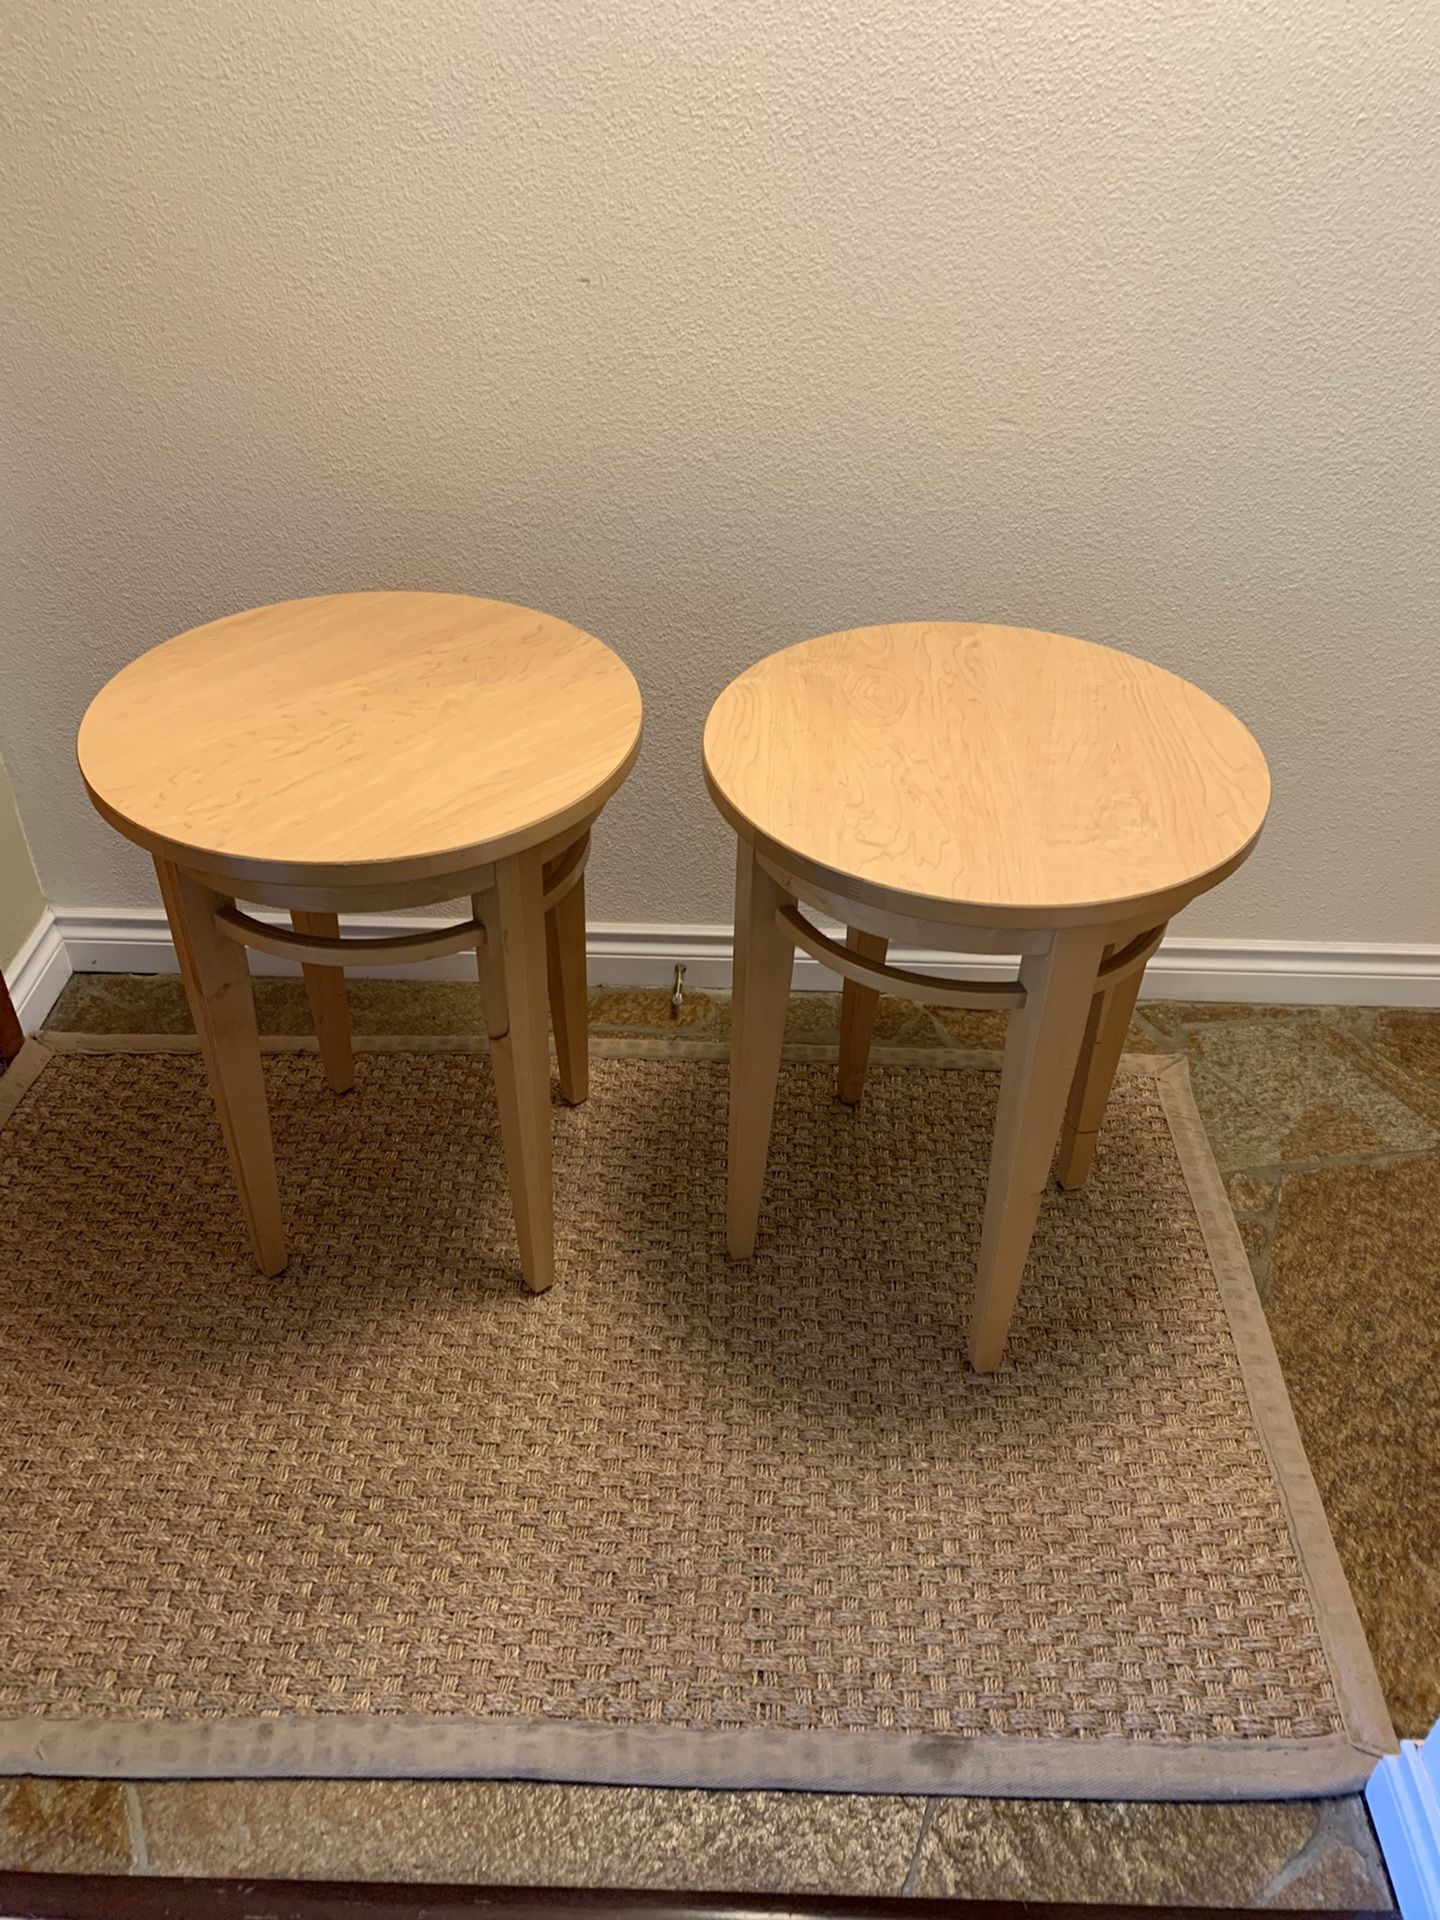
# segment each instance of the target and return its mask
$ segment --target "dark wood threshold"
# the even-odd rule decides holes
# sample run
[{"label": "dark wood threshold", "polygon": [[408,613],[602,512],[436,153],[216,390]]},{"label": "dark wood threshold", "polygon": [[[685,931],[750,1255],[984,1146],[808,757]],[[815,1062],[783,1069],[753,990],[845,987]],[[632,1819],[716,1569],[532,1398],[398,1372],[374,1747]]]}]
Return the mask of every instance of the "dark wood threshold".
[{"label": "dark wood threshold", "polygon": [[[0,1913],[8,1920],[351,1920],[596,1920],[1240,1920],[1255,1910],[1239,1908],[1000,1902],[984,1900],[795,1895],[685,1894],[668,1892],[379,1883],[33,1874],[0,1872]],[[1303,1920],[1396,1920],[1391,1910],[1307,1909]]]},{"label": "dark wood threshold", "polygon": [[0,1066],[6,1065],[17,1056],[24,1043],[24,1035],[5,981],[0,976]]}]

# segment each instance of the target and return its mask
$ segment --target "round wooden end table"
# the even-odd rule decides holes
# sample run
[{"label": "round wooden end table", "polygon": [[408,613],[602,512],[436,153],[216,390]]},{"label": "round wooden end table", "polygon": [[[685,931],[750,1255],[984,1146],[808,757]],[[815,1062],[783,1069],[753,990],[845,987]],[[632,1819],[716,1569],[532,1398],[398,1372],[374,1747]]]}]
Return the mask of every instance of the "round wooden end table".
[{"label": "round wooden end table", "polygon": [[[104,819],[152,854],[257,1264],[277,1273],[287,1260],[246,947],[302,964],[327,1079],[337,1093],[354,1084],[343,968],[477,950],[523,1275],[536,1292],[554,1279],[546,985],[563,1098],[578,1103],[588,1091],[583,875],[592,823],[633,766],[641,739],[642,698],[629,668],[600,641],[563,621],[516,605],[457,594],[377,592],[307,598],[237,613],[165,641],[127,666],[96,695],[78,731],[78,759],[89,795]],[[469,894],[473,915],[452,928],[343,939],[339,915],[442,901]],[[237,900],[289,910],[290,928],[246,913]]]},{"label": "round wooden end table", "polygon": [[[716,700],[704,733],[705,774],[714,802],[739,837],[727,1216],[730,1253],[744,1259],[754,1247],[794,949],[799,948],[844,976],[838,1091],[842,1101],[860,1100],[879,992],[947,1006],[1010,1011],[971,1322],[970,1359],[979,1372],[1001,1360],[1057,1138],[1060,1184],[1083,1185],[1144,968],[1174,912],[1236,870],[1255,845],[1269,804],[1269,771],[1256,741],[1233,715],[1194,685],[1130,655],[1063,635],[973,624],[917,623],[871,627],[817,638],[772,655],[739,676]],[[947,981],[886,963],[892,939],[940,951],[1019,955],[1015,980]],[[843,945],[813,924],[803,906],[847,927]]]}]

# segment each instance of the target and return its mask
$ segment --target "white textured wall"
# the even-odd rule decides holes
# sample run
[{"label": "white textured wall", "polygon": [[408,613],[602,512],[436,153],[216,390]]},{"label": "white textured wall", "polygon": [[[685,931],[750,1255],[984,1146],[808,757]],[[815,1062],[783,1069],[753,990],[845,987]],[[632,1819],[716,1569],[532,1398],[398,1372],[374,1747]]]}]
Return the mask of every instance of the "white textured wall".
[{"label": "white textured wall", "polygon": [[49,893],[67,906],[153,899],[148,868],[89,813],[69,753],[82,704],[112,669],[157,638],[240,605],[325,588],[425,584],[549,606],[611,640],[637,671],[649,704],[648,748],[597,855],[597,918],[714,921],[729,915],[729,853],[697,771],[702,715],[723,681],[762,652],[811,633],[886,617],[950,613],[1054,627],[1126,645],[1197,679],[1249,720],[1274,758],[1278,803],[1260,855],[1185,922],[1193,934],[1440,941],[1440,540],[1440,7],[1431,0],[430,0],[426,0],[10,0],[1,73],[15,411],[0,731]]},{"label": "white textured wall", "polygon": [[21,825],[7,771],[0,762],[0,970],[8,972],[13,959],[32,932],[46,904]]}]

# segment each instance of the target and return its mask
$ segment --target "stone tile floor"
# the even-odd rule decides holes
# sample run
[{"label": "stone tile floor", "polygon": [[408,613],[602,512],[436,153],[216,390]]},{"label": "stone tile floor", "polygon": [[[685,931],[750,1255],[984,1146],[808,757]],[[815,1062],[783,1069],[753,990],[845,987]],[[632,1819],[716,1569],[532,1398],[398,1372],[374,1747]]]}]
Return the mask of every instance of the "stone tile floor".
[{"label": "stone tile floor", "polygon": [[[1230,1805],[1045,1802],[624,1789],[513,1782],[282,1782],[113,1783],[22,1781],[0,1785],[0,1868],[617,1885],[765,1892],[838,1891],[1096,1902],[1386,1909],[1389,1891],[1360,1798]],[[1440,1352],[1434,1220],[1440,1209],[1440,1014],[1378,1009],[1287,1008],[1142,1002],[1129,1036],[1132,1050],[1187,1053],[1196,1094],[1270,1317],[1296,1411],[1399,1730],[1415,1735],[1440,1713]],[[47,1025],[110,1032],[188,1030],[184,999],[176,980],[87,975],[70,982]],[[482,1031],[478,993],[467,985],[351,982],[357,1032],[450,1034]],[[666,992],[599,988],[590,996],[594,1032],[720,1038],[728,1031],[728,999],[694,991],[673,1020]],[[1003,1041],[1004,1015],[938,1013],[884,999],[876,1038],[883,1044],[994,1047]],[[257,980],[261,1026],[275,1033],[310,1030],[299,981]],[[791,1037],[834,1043],[838,997],[806,994],[791,1001]]]}]

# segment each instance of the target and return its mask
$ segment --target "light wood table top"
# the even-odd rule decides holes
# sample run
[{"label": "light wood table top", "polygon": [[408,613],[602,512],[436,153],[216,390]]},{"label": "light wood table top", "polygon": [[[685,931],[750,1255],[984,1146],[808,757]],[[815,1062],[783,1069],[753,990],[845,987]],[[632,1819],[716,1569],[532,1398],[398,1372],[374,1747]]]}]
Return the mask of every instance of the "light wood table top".
[{"label": "light wood table top", "polygon": [[245,878],[421,877],[483,864],[533,847],[594,814],[623,781],[639,750],[642,716],[640,692],[627,666],[599,640],[562,620],[520,606],[457,594],[376,592],[313,597],[236,613],[168,640],[126,666],[99,692],[82,721],[77,748],[81,771],[98,811],[125,835],[163,857]]},{"label": "light wood table top", "polygon": [[1227,709],[1187,681],[1123,652],[1064,636],[1013,628],[937,621],[879,626],[819,637],[771,655],[732,681],[713,706],[703,740],[706,774],[715,803],[738,833],[812,877],[844,876],[851,891],[895,912],[918,911],[998,926],[1058,926],[1118,921],[1129,905],[1157,904],[1157,918],[1215,883],[1242,861],[1261,829],[1271,793],[1266,761],[1252,735]]}]

